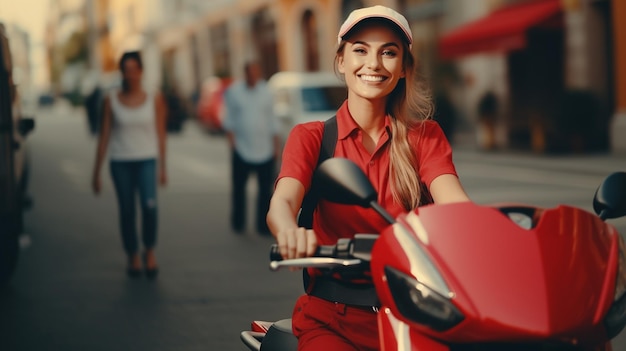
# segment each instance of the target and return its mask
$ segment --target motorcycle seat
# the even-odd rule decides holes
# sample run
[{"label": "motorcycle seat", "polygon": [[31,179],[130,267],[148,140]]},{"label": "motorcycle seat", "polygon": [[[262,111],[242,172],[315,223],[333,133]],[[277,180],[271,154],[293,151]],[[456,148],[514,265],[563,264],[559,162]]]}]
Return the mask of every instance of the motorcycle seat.
[{"label": "motorcycle seat", "polygon": [[270,327],[261,344],[260,351],[293,351],[297,349],[298,340],[292,333],[292,319],[284,319],[276,322]]},{"label": "motorcycle seat", "polygon": [[273,327],[277,329],[281,332],[288,333],[292,333],[292,319],[288,318],[290,319],[285,319],[277,321],[271,325]]}]

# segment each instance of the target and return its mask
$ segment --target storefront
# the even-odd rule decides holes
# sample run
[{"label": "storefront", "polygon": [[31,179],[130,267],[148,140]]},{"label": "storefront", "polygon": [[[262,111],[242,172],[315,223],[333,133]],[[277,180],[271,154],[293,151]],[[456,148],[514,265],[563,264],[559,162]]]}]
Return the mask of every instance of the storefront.
[{"label": "storefront", "polygon": [[[531,0],[504,5],[484,17],[461,26],[445,34],[439,41],[439,54],[442,59],[455,61],[471,55],[488,53],[503,56],[506,68],[501,78],[506,80],[502,91],[485,91],[483,96],[496,96],[495,106],[497,110],[490,116],[484,111],[479,111],[476,123],[477,129],[484,136],[481,140],[483,148],[500,147],[532,150],[539,153],[557,152],[603,151],[609,149],[608,138],[609,123],[611,112],[607,107],[612,106],[613,92],[611,88],[612,65],[610,25],[610,3],[606,1]],[[495,133],[498,128],[503,129],[505,136],[500,142],[505,145],[497,145]]]}]

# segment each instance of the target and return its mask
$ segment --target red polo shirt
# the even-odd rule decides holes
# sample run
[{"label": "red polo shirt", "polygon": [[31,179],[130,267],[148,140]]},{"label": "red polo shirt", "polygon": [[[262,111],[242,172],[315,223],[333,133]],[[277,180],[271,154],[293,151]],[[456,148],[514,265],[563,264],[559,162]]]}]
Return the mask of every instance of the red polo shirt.
[{"label": "red polo shirt", "polygon": [[[354,162],[363,170],[378,193],[378,201],[394,218],[404,211],[401,204],[394,202],[391,190],[391,180],[389,176],[389,151],[391,139],[390,116],[386,117],[386,130],[379,140],[374,152],[370,154],[362,145],[362,132],[350,114],[346,100],[337,112],[338,138],[334,156],[348,158]],[[339,238],[350,238],[357,233],[368,233],[377,234],[389,224],[373,210],[351,205],[336,204],[321,199],[313,216],[313,227],[320,245],[331,245],[336,243]],[[285,177],[294,178],[301,182],[307,191],[310,189],[312,175],[317,163],[324,126],[323,122],[316,121],[296,125],[289,135],[283,152],[281,169],[278,179]],[[428,187],[435,178],[444,174],[456,174],[452,159],[452,150],[439,125],[433,121],[425,121],[422,126],[409,131],[409,142],[415,153],[417,160],[420,180]]]}]

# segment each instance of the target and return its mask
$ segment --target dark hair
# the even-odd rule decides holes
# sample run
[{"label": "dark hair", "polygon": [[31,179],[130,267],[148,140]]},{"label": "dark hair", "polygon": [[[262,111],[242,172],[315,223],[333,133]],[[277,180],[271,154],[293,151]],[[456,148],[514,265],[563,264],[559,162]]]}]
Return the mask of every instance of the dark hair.
[{"label": "dark hair", "polygon": [[255,66],[259,68],[260,68],[260,63],[256,60],[249,60],[244,63],[244,72],[247,74],[249,71],[251,67]]},{"label": "dark hair", "polygon": [[[131,60],[135,60],[137,63],[140,69],[143,69],[143,65],[141,55],[139,51],[132,51],[128,52],[125,52],[121,57],[119,61],[119,69],[122,73],[123,75],[124,71],[124,65],[126,61]],[[128,84],[124,78],[122,80],[122,88],[125,92],[128,88]]]}]

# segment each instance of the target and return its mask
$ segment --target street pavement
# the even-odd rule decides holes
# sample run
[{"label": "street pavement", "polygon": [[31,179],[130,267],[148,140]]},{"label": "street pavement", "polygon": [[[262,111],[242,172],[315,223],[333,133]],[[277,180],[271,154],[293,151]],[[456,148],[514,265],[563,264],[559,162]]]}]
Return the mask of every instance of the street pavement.
[{"label": "street pavement", "polygon": [[[90,183],[96,140],[89,133],[82,110],[58,106],[38,113],[36,128],[29,140],[32,170],[30,189],[35,205],[25,215],[26,224],[18,268],[11,284],[0,291],[0,350],[244,350],[238,335],[253,319],[272,320],[288,317],[295,300],[301,292],[300,273],[284,271],[273,273],[268,270],[268,249],[274,239],[258,235],[252,230],[254,183],[249,186],[250,213],[247,232],[241,235],[232,233],[228,224],[230,203],[228,151],[223,137],[207,134],[191,121],[186,124],[182,133],[168,135],[169,184],[159,192],[159,237],[157,255],[161,271],[157,281],[131,280],[125,276],[125,258],[119,237],[115,198],[107,167],[103,171],[104,191],[99,197],[91,194]],[[610,155],[537,156],[526,153],[500,152],[480,153],[469,139],[455,145],[455,160],[462,182],[473,200],[479,203],[520,202],[549,207],[564,203],[590,210],[594,191],[607,174],[626,168],[626,157]],[[616,350],[626,349],[626,339],[622,333],[613,343]],[[626,233],[626,220],[611,221],[622,233]]]},{"label": "street pavement", "polygon": [[17,271],[11,285],[0,294],[0,350],[240,350],[239,332],[247,328],[253,319],[278,319],[290,316],[292,304],[300,293],[299,276],[288,272],[272,273],[267,268],[269,248],[273,240],[250,231],[239,237],[230,232],[227,218],[229,213],[227,151],[225,142],[188,127],[188,133],[171,135],[169,139],[169,184],[159,192],[159,238],[157,255],[161,273],[156,281],[130,280],[125,275],[125,259],[119,237],[115,198],[107,167],[103,171],[104,194],[96,198],[91,192],[90,183],[96,140],[88,135],[83,115],[65,109],[38,116],[37,127],[29,142],[32,159],[31,192],[35,206],[26,214],[26,238]]}]

